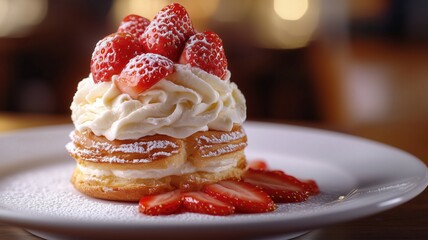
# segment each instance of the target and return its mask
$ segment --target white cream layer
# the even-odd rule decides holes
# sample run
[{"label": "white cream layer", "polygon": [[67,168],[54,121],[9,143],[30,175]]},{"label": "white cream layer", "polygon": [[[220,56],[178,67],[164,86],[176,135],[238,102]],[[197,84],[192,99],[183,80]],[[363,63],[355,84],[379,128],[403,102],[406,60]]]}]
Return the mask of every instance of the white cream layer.
[{"label": "white cream layer", "polygon": [[86,167],[79,164],[77,166],[82,173],[92,177],[113,176],[130,179],[136,179],[140,178],[145,179],[156,178],[160,178],[174,175],[178,176],[191,173],[200,172],[216,173],[220,172],[236,167],[238,162],[236,159],[230,158],[232,159],[225,159],[220,161],[216,161],[203,167],[197,167],[193,166],[190,162],[185,162],[184,164],[177,166],[172,166],[166,169],[155,169],[133,170],[101,170],[96,168],[90,167]]},{"label": "white cream layer", "polygon": [[104,135],[108,140],[121,139],[136,139],[149,135],[162,134],[177,138],[185,138],[196,132],[210,130],[230,131],[234,124],[241,124],[245,121],[246,115],[245,99],[235,83],[230,81],[230,72],[228,72],[225,81],[198,68],[191,67],[187,65],[176,64],[174,73],[157,83],[149,89],[140,94],[137,99],[133,99],[127,94],[121,92],[114,83],[117,76],[113,76],[112,81],[108,82],[94,83],[91,75],[80,82],[71,106],[73,123],[78,131],[90,130],[97,135]]}]

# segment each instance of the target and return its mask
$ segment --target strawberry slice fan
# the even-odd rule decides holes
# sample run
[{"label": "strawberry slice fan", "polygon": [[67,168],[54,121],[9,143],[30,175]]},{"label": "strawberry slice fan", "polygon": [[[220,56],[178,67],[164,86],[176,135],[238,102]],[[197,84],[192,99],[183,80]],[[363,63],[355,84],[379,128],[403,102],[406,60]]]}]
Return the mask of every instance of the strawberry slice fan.
[{"label": "strawberry slice fan", "polygon": [[[133,14],[125,17],[118,28],[117,32],[107,36],[97,43],[91,59],[90,69],[94,83],[99,83],[113,81],[119,90],[134,99],[138,99],[140,94],[151,88],[159,81],[174,73],[176,64],[188,65],[202,70],[217,77],[222,80],[226,79],[228,65],[221,38],[214,32],[210,31],[196,32],[186,10],[179,4],[173,3],[160,10],[151,22],[144,17]],[[241,177],[223,180],[204,185],[198,191],[187,191],[180,189],[153,195],[143,196],[139,202],[139,212],[148,215],[166,215],[187,212],[223,216],[235,213],[263,213],[273,211],[277,208],[276,203],[296,203],[304,201],[320,192],[315,180],[301,180],[278,170],[270,170],[263,160],[259,159],[250,163]]]}]

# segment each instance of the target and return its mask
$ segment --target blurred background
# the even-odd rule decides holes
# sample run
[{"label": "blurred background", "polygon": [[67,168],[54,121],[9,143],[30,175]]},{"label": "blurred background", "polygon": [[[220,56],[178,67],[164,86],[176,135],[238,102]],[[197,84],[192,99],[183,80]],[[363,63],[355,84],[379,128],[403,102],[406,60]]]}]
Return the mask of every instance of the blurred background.
[{"label": "blurred background", "polygon": [[[246,96],[249,120],[274,121],[339,131],[375,140],[398,147],[415,155],[428,163],[428,1],[424,0],[202,0],[185,1],[175,0],[186,7],[197,30],[215,30],[223,39],[232,79]],[[0,132],[30,127],[71,122],[69,106],[79,81],[88,75],[91,55],[97,41],[116,30],[122,18],[132,13],[152,19],[159,9],[174,1],[160,0],[0,0]],[[404,230],[398,238],[408,238],[414,232],[425,233],[422,214],[426,208],[426,201],[420,198],[418,202],[370,219],[330,228],[331,238],[337,238],[338,234],[344,238],[379,239],[385,238],[385,233],[393,228],[402,229],[402,222],[417,223],[411,232]],[[7,228],[0,224],[0,233]],[[24,233],[19,232],[21,239]]]},{"label": "blurred background", "polygon": [[249,120],[256,120],[319,123],[338,130],[344,129],[348,132],[381,140],[392,135],[393,143],[411,151],[413,146],[405,146],[408,138],[416,139],[422,145],[428,142],[428,0],[381,0],[371,1],[349,0],[207,0],[203,1],[127,0],[0,0],[0,113],[70,114],[69,107],[78,82],[89,74],[89,65],[92,52],[97,41],[116,30],[122,18],[133,13],[152,19],[158,10],[172,2],[178,2],[185,6],[197,30],[212,29],[222,37],[232,77],[246,96]]}]

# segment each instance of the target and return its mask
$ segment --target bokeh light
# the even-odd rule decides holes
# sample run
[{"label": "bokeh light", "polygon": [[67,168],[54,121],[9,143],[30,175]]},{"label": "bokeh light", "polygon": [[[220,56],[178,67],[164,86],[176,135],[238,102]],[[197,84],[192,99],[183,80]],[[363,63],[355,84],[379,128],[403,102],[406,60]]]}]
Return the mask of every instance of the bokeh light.
[{"label": "bokeh light", "polygon": [[26,36],[31,33],[34,27],[41,23],[46,16],[48,9],[48,0],[0,0],[0,37],[22,37]]}]

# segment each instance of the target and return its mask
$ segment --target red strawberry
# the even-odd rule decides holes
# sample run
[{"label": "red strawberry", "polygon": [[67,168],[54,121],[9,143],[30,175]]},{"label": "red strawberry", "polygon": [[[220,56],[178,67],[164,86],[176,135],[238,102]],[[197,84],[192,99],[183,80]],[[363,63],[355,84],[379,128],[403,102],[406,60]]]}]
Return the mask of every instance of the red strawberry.
[{"label": "red strawberry", "polygon": [[207,72],[215,75],[224,80],[227,70],[227,61],[223,46],[222,40],[220,38],[216,33],[209,31],[204,31],[206,32],[198,33],[189,38],[185,46],[180,58],[179,63],[184,64],[189,64],[192,66],[201,68]]},{"label": "red strawberry", "polygon": [[170,59],[175,62],[177,61],[187,39],[195,33],[192,23],[188,14],[184,7],[177,3],[173,3],[160,10],[153,20],[146,29],[139,39],[146,52],[154,53],[162,55]]},{"label": "red strawberry", "polygon": [[307,180],[298,179],[305,184],[306,184],[305,188],[307,191],[309,195],[316,195],[320,192],[319,188],[317,184],[314,180],[310,179],[305,179]]},{"label": "red strawberry", "polygon": [[202,192],[189,192],[182,195],[183,205],[188,211],[198,213],[213,215],[223,216],[233,214],[235,209],[232,205],[226,203],[214,198],[207,194]]},{"label": "red strawberry", "polygon": [[296,178],[292,176],[286,174],[280,171],[266,171],[262,170],[248,169],[243,176],[244,181],[255,185],[262,188],[265,192],[269,194],[272,199],[276,202],[288,203],[289,202],[301,202],[307,200],[309,196],[308,192],[305,188],[306,184],[300,181]]},{"label": "red strawberry", "polygon": [[203,191],[211,196],[216,198],[220,200],[231,204],[235,207],[237,211],[247,213],[260,213],[267,212],[275,210],[276,206],[272,200],[269,195],[262,191],[258,188],[251,184],[240,181],[227,180],[216,183],[204,186]]},{"label": "red strawberry", "polygon": [[140,199],[139,204],[139,211],[147,215],[167,215],[175,213],[178,211],[182,203],[180,191],[176,190],[174,191],[168,192],[161,194],[148,196],[144,196]]},{"label": "red strawberry", "polygon": [[302,187],[307,193],[309,195],[315,195],[319,193],[319,188],[317,184],[314,180],[310,179],[306,179],[304,180],[295,178],[295,177],[288,175],[283,171],[279,170],[273,170],[269,172],[271,172],[284,177],[287,178],[292,179],[292,181],[296,183]]},{"label": "red strawberry", "polygon": [[259,170],[267,170],[268,168],[267,163],[265,161],[261,160],[253,160],[249,162],[249,168]]},{"label": "red strawberry", "polygon": [[115,33],[108,36],[101,40],[97,43],[92,56],[90,69],[91,69],[92,76],[95,83],[103,81],[110,81],[112,76],[120,73],[130,59],[143,52],[142,48],[139,44],[137,39],[133,35],[125,33]]},{"label": "red strawberry", "polygon": [[119,33],[128,33],[133,35],[138,39],[144,32],[147,27],[150,23],[151,22],[147,19],[141,16],[133,14],[132,14],[125,17],[120,24],[117,31]]},{"label": "red strawberry", "polygon": [[116,86],[124,93],[130,94],[129,95],[134,98],[138,98],[138,94],[146,90],[162,79],[174,72],[174,63],[167,58],[160,55],[150,53],[146,53],[137,56],[131,59],[125,67],[115,82]]}]

